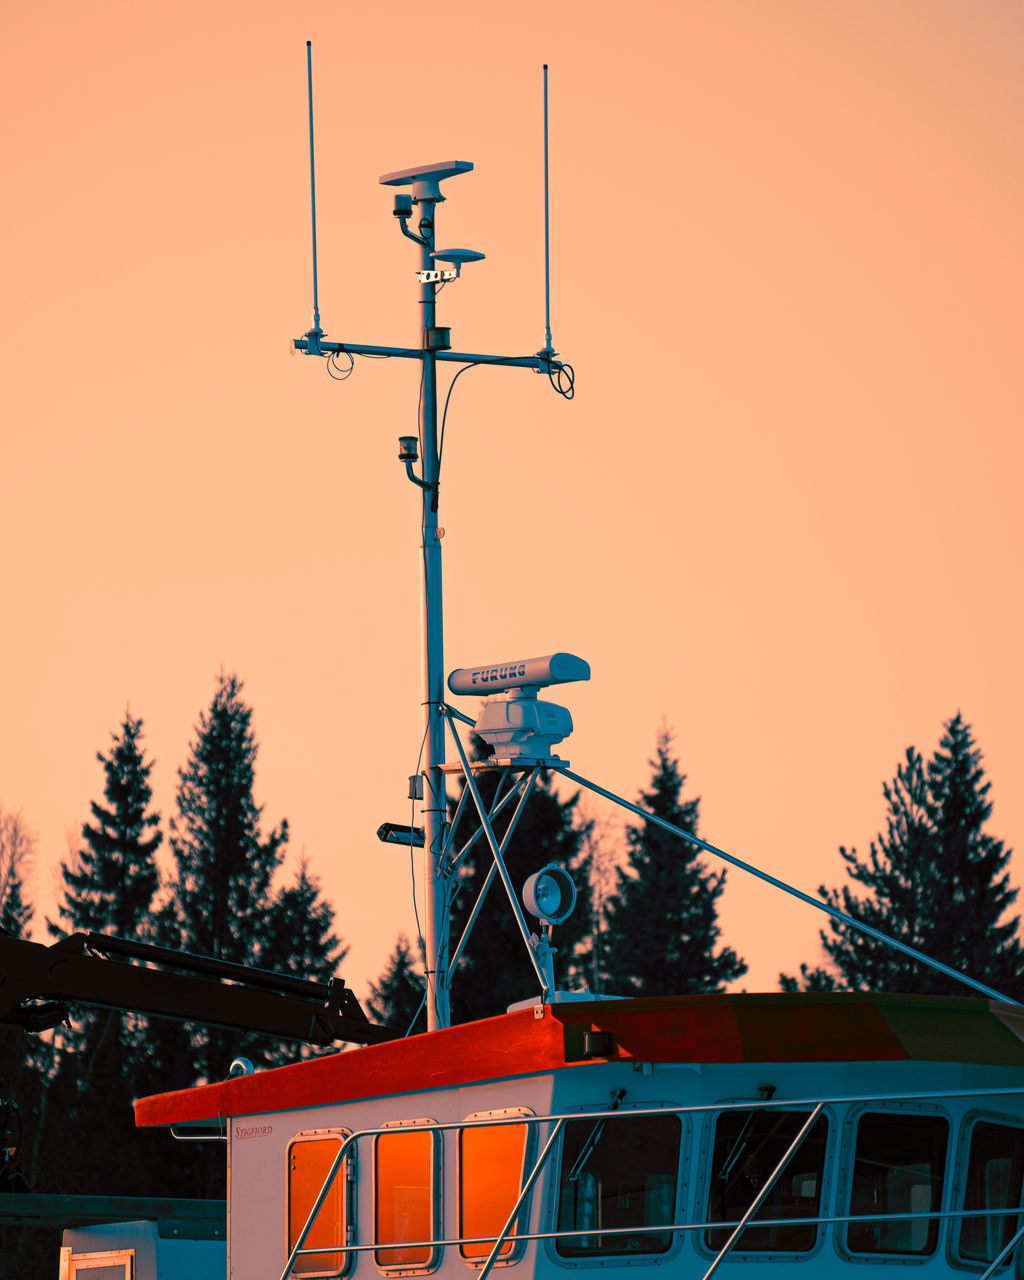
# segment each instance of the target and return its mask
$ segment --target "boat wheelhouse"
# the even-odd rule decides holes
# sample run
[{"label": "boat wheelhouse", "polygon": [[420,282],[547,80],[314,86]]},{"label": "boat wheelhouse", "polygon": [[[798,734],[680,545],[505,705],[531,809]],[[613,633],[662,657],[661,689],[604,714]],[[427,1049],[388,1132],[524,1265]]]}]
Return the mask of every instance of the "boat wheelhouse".
[{"label": "boat wheelhouse", "polygon": [[228,1244],[231,1280],[275,1280],[279,1277],[467,1276],[505,1266],[533,1278],[650,1266],[676,1276],[745,1275],[772,1261],[813,1276],[841,1275],[864,1265],[917,1266],[927,1275],[1022,1274],[1011,1249],[1021,1232],[1024,1170],[1024,1016],[1016,1007],[977,999],[803,993],[540,1003],[489,1019],[142,1100],[135,1106],[139,1125],[168,1125],[180,1136],[217,1133],[226,1143],[229,1173]]}]

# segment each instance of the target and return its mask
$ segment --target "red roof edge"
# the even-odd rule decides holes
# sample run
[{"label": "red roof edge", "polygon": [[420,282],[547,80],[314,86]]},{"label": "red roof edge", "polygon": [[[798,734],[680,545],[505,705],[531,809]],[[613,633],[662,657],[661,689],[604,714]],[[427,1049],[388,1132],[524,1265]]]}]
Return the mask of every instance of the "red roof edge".
[{"label": "red roof edge", "polygon": [[[142,1099],[135,1103],[136,1123],[141,1126],[177,1124],[295,1109],[545,1072],[573,1064],[614,1060],[693,1063],[935,1060],[1024,1065],[1024,1027],[1018,1010],[981,999],[845,993],[773,993],[569,1002],[527,1009],[379,1045],[362,1047],[235,1079]],[[586,1043],[587,1032],[603,1032]]]}]

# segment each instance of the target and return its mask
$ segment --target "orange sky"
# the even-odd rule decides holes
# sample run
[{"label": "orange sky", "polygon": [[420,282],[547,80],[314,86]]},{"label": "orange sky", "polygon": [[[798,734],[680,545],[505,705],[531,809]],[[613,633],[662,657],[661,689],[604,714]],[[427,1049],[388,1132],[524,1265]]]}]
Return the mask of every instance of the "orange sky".
[{"label": "orange sky", "polygon": [[[23,810],[41,842],[31,893],[49,914],[65,835],[103,790],[97,760],[128,704],[145,722],[158,808],[172,812],[176,770],[222,666],[244,679],[261,746],[258,791],[268,825],[289,818],[293,855],[306,848],[352,951],[344,973],[358,990],[383,967],[398,928],[413,931],[407,859],[375,841],[379,821],[407,821],[406,786],[420,743],[416,497],[396,459],[396,436],[415,431],[416,367],[363,361],[344,385],[286,348],[310,323],[305,39],[314,40],[323,325],[334,339],[399,344],[416,341],[415,253],[395,227],[379,173],[439,159],[471,159],[477,171],[448,183],[438,240],[488,254],[440,297],[439,315],[463,350],[528,354],[543,344],[541,63],[550,62],[554,345],[577,367],[577,399],[568,405],[526,371],[474,370],[459,382],[448,419],[444,491],[448,667],[568,649],[591,661],[593,682],[563,691],[578,728],[563,752],[578,771],[634,798],[663,717],[673,728],[707,838],[809,890],[841,881],[840,843],[864,848],[885,820],[880,789],[910,742],[929,753],[957,708],[974,727],[994,789],[993,833],[1024,851],[1024,694],[1020,672],[1021,300],[1024,296],[1024,9],[1014,0],[749,0],[448,4],[431,16],[405,0],[378,6],[56,1],[3,9],[4,323],[0,803]],[[721,915],[727,941],[750,962],[747,989],[774,988],[778,971],[816,960],[818,918],[730,872]]]}]

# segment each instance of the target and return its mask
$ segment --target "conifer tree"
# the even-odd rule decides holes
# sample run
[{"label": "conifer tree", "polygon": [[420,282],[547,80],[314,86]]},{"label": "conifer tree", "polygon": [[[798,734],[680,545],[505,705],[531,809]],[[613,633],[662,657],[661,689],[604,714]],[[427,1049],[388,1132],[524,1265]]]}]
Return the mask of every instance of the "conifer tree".
[{"label": "conifer tree", "polygon": [[417,972],[417,965],[408,938],[400,933],[387,967],[376,983],[370,982],[370,994],[366,1004],[368,1013],[372,1021],[395,1028],[404,1033],[426,1029],[423,977]]},{"label": "conifer tree", "polygon": [[303,853],[300,857],[292,884],[283,888],[274,900],[269,915],[269,928],[262,967],[324,983],[334,976],[350,950],[334,933],[335,913],[331,904],[322,898],[319,878],[310,872],[308,857]]},{"label": "conifer tree", "polygon": [[[871,843],[867,860],[860,859],[855,849],[840,848],[849,879],[868,892],[863,897],[847,884],[839,890],[819,887],[819,896],[835,908],[1012,997],[1020,990],[1024,957],[1017,935],[1018,917],[1005,918],[1019,892],[1010,886],[1007,867],[1011,851],[983,829],[993,810],[979,752],[969,727],[959,712],[945,726],[939,746],[927,764],[915,747],[908,748],[893,780],[882,785],[887,808],[886,829]],[[802,965],[800,978],[780,975],[782,989],[838,989],[969,995],[969,988],[841,922],[832,920],[820,937],[830,965],[813,969]]]},{"label": "conifer tree", "polygon": [[171,819],[170,843],[176,869],[172,889],[183,947],[201,954],[245,964],[262,964],[269,944],[269,926],[272,909],[272,879],[283,857],[288,834],[286,820],[264,837],[260,827],[262,811],[253,798],[257,744],[251,724],[252,710],[242,698],[243,683],[234,675],[221,675],[209,711],[200,713],[187,764],[178,770],[177,815]]},{"label": "conifer tree", "polygon": [[[274,940],[274,875],[283,857],[288,835],[286,820],[264,837],[261,830],[262,811],[253,798],[257,749],[251,709],[242,697],[243,684],[236,675],[221,675],[209,709],[199,715],[187,764],[178,770],[177,813],[170,822],[170,843],[174,861],[170,903],[160,919],[163,942],[186,951],[243,964],[261,966],[267,964]],[[198,1027],[193,1035],[197,1079],[223,1079],[234,1055],[250,1046],[243,1038]]]},{"label": "conifer tree", "polygon": [[62,866],[63,900],[58,906],[58,915],[66,928],[49,925],[55,937],[66,931],[107,931],[126,938],[140,938],[146,933],[159,879],[155,856],[163,838],[159,828],[159,814],[148,811],[153,793],[148,779],[153,765],[145,760],[141,744],[143,722],[126,711],[119,733],[113,734],[110,754],[96,753],[104,769],[106,806],[96,801],[91,803],[92,822],[85,823],[75,857]]},{"label": "conifer tree", "polygon": [[[555,791],[549,773],[542,771],[516,828],[504,858],[511,882],[519,895],[528,876],[552,861],[566,868],[573,877],[579,898],[573,914],[554,931],[556,987],[584,986],[586,959],[584,952],[589,929],[589,868],[583,846],[589,824],[576,820],[577,793],[562,801]],[[496,875],[462,954],[451,985],[452,1018],[458,1023],[503,1013],[509,1004],[538,995],[540,987],[500,879]],[[453,886],[451,945],[455,949],[493,860],[482,834],[460,863]],[[479,826],[470,797],[466,797],[465,816],[458,827],[457,844],[461,850]],[[476,779],[485,806],[491,807],[499,774],[484,772]],[[500,842],[515,805],[508,806],[494,821],[495,834]],[[472,750],[478,759],[492,753],[489,746],[475,738]],[[527,918],[527,924],[538,930],[538,923]]]},{"label": "conifer tree", "polygon": [[[617,890],[606,906],[606,926],[600,940],[605,991],[612,994],[644,996],[681,995],[719,990],[745,973],[747,965],[731,948],[719,946],[720,929],[717,920],[717,902],[724,889],[725,872],[711,873],[695,846],[647,821],[625,827],[629,861],[617,871]],[[663,728],[658,737],[650,790],[641,794],[640,803],[654,814],[690,833],[697,834],[699,799],[680,799],[686,781],[671,750],[672,734]]]},{"label": "conifer tree", "polygon": [[[65,1189],[83,1193],[101,1186],[106,1194],[130,1194],[149,1184],[153,1141],[137,1136],[131,1102],[143,1091],[140,1081],[154,1081],[145,1020],[137,1015],[81,1005],[72,1009],[72,1025],[63,1031],[47,1102],[48,1126],[61,1129],[62,1183]],[[154,857],[162,839],[158,814],[150,810],[152,762],[146,761],[142,745],[142,721],[127,711],[107,753],[96,753],[104,772],[104,803],[91,802],[92,820],[82,826],[80,839],[70,834],[68,856],[62,868],[63,897],[58,904],[59,925],[47,922],[54,937],[73,932],[107,932],[131,939],[148,939],[152,928],[150,912],[160,879]]]},{"label": "conifer tree", "polygon": [[[262,967],[314,981],[326,982],[335,977],[349,950],[334,933],[335,913],[330,903],[322,898],[319,878],[310,873],[308,856],[302,853],[292,884],[283,888],[274,900],[269,914],[268,933]],[[315,1052],[310,1046],[296,1042],[283,1042],[275,1048],[266,1050],[275,1062],[293,1061],[312,1056]]]}]

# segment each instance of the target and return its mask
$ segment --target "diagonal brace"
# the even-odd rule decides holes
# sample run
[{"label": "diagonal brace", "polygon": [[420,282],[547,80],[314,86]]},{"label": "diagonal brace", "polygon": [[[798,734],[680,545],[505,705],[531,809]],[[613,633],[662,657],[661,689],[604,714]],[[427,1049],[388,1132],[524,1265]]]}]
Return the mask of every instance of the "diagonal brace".
[{"label": "diagonal brace", "polygon": [[793,1155],[823,1110],[823,1103],[819,1102],[814,1108],[786,1151],[765,1183],[757,1194],[705,1274],[703,1280],[709,1279],[730,1251],[750,1219],[765,1200]]},{"label": "diagonal brace", "polygon": [[686,831],[654,813],[635,804],[564,767],[552,766],[555,772],[605,798],[648,822],[677,836],[688,843],[765,882],[838,921],[903,953],[950,978],[966,984],[990,999],[1020,1007],[1021,1002],[986,985],[927,955],[923,952],[844,913],[819,899],[814,898],[784,881]]},{"label": "diagonal brace", "polygon": [[477,810],[482,827],[504,887],[525,947],[545,999],[551,995],[547,980],[530,940],[530,932],[503,859],[502,854],[486,809],[475,782],[465,750],[450,717],[445,709],[452,738],[461,760],[466,784]]},{"label": "diagonal brace", "polygon": [[[479,827],[453,858],[450,852],[452,841],[451,837],[461,816],[464,805],[469,796],[468,790],[463,792],[459,799],[452,825],[449,840],[446,845],[449,861],[445,869],[448,874],[454,871],[469,851],[477,842],[483,834]],[[521,776],[507,793],[502,795],[501,791],[508,771],[504,771],[500,780],[489,812],[493,821],[519,794],[526,783],[525,776]]]},{"label": "diagonal brace", "polygon": [[[494,878],[497,864],[492,862],[450,963],[449,970],[449,984],[459,958],[482,907]],[[535,766],[527,780],[520,780],[505,798],[509,801],[515,794],[516,789],[521,789],[521,795],[507,830],[500,844],[500,851],[504,853],[527,802],[540,771],[540,766]],[[480,832],[479,828],[473,838],[459,856],[466,852],[473,841]]]}]

